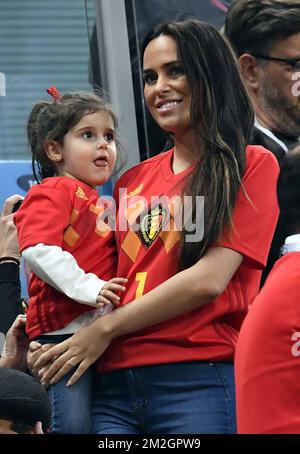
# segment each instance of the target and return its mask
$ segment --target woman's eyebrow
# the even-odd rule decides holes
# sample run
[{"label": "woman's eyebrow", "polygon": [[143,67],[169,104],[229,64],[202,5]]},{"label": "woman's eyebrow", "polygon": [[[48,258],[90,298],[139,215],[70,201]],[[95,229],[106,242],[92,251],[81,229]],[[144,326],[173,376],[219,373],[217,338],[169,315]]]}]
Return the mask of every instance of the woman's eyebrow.
[{"label": "woman's eyebrow", "polygon": [[[163,68],[167,68],[173,66],[174,64],[178,64],[180,62],[177,60],[173,60],[175,61],[171,61],[166,63],[162,65]],[[143,70],[143,74],[145,74],[155,71],[155,70],[151,68],[147,68]]]}]

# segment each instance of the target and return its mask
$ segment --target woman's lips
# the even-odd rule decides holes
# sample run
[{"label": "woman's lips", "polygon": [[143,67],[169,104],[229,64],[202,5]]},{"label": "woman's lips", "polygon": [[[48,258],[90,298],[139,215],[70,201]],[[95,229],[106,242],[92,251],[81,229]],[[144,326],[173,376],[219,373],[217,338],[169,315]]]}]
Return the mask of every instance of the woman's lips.
[{"label": "woman's lips", "polygon": [[180,100],[176,100],[172,101],[168,101],[161,103],[163,102],[158,103],[156,106],[157,110],[161,112],[166,111],[172,110],[173,109],[177,107],[182,101]]}]

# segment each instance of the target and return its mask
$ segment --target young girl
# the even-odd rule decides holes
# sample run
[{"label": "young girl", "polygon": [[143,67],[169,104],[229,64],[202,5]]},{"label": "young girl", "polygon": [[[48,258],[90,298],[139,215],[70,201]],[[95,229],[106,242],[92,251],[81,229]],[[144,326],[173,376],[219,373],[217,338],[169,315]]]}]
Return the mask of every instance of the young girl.
[{"label": "young girl", "polygon": [[[22,254],[33,273],[29,285],[29,307],[27,317],[27,331],[29,338],[38,340],[42,343],[55,343],[69,337],[80,327],[111,310],[113,304],[119,304],[118,292],[123,292],[126,279],[114,278],[116,270],[116,249],[113,233],[107,224],[97,218],[105,210],[105,203],[100,199],[95,187],[107,182],[114,168],[117,156],[116,137],[117,120],[111,108],[98,96],[83,92],[69,93],[61,96],[53,86],[48,92],[54,97],[54,102],[40,102],[35,105],[29,117],[27,131],[32,153],[33,169],[36,176],[35,165],[42,180],[41,184],[32,187],[15,217]],[[90,433],[90,400],[92,373],[89,369],[74,389],[67,389],[65,379],[49,389],[53,412],[52,433]]]}]

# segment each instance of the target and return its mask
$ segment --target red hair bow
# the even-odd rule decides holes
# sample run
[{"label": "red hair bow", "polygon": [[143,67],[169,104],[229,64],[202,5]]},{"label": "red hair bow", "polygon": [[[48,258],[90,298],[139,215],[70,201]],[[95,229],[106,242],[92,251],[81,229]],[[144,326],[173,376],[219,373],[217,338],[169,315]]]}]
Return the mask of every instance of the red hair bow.
[{"label": "red hair bow", "polygon": [[55,86],[53,86],[47,89],[47,93],[55,100],[53,101],[58,101],[60,100],[62,96],[60,92],[59,92]]}]

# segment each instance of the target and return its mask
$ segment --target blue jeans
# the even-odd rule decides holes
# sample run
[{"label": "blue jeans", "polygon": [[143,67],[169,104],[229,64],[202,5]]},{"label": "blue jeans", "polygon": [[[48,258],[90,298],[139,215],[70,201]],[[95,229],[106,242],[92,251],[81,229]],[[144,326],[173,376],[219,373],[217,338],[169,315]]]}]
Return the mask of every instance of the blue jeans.
[{"label": "blue jeans", "polygon": [[66,385],[69,379],[74,372],[75,369],[70,372],[57,383],[49,387],[48,392],[52,407],[51,424],[51,433],[56,434],[87,434],[91,433],[91,402],[94,383],[94,372],[91,366],[82,376],[75,385],[67,388]]},{"label": "blue jeans", "polygon": [[[51,403],[52,412],[51,417],[51,433],[56,434],[87,434],[91,433],[91,403],[94,385],[94,367],[92,366],[84,373],[75,385],[67,388],[66,386],[69,379],[73,374],[75,369],[72,370],[61,379],[57,384],[53,385],[48,388],[48,393]],[[69,338],[72,334],[62,335],[46,335],[38,336],[35,340],[42,344],[51,343],[55,344],[63,341]]]},{"label": "blue jeans", "polygon": [[233,376],[233,363],[217,362],[213,363],[212,362],[191,362],[157,365],[120,370],[98,377],[92,404],[92,433],[103,434],[200,434],[210,433],[227,434],[236,432],[234,374]]}]

